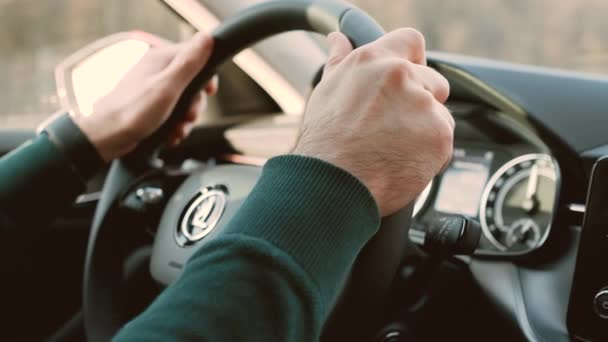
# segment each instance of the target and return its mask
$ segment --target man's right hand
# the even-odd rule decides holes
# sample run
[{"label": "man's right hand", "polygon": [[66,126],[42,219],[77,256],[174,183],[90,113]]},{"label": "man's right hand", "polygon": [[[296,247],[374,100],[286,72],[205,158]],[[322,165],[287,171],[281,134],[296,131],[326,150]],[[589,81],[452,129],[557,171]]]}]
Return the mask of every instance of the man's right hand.
[{"label": "man's right hand", "polygon": [[383,216],[390,215],[414,200],[433,178],[451,158],[453,146],[454,119],[443,104],[449,96],[449,85],[446,79],[434,70],[426,66],[425,43],[422,34],[412,29],[400,29],[387,34],[373,43],[354,50],[346,37],[340,33],[329,34],[330,54],[322,80],[314,91],[309,101],[299,139],[293,153],[322,159],[344,169],[360,179],[368,188],[375,199]]}]

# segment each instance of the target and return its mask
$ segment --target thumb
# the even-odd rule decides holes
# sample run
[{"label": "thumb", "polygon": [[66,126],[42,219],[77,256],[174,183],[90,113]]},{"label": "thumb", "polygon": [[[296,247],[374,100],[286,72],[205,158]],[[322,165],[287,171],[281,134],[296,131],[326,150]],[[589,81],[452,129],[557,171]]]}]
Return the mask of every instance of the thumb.
[{"label": "thumb", "polygon": [[327,72],[337,66],[353,49],[351,44],[347,37],[343,34],[339,32],[333,32],[328,35],[329,51],[329,55],[324,71]]},{"label": "thumb", "polygon": [[213,39],[205,33],[199,32],[191,38],[191,40],[183,46],[170,63],[166,69],[166,73],[172,84],[181,92],[203,68],[209,59],[213,49]]}]

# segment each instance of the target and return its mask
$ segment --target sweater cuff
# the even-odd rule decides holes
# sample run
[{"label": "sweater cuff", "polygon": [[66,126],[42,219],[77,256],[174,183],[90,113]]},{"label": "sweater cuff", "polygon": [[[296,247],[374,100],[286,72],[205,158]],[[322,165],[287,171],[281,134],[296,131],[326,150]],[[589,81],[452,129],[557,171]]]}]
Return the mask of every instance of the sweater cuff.
[{"label": "sweater cuff", "polygon": [[87,181],[92,177],[104,166],[105,162],[95,147],[73,120],[69,113],[65,113],[51,122],[44,130],[42,134],[46,134],[51,142],[61,151],[70,162],[73,169],[80,177],[83,182]]},{"label": "sweater cuff", "polygon": [[263,168],[262,176],[241,208],[226,228],[226,233],[234,233],[243,234],[264,239],[286,252],[309,274],[318,287],[325,303],[332,303],[348,275],[357,255],[378,230],[380,225],[380,214],[375,201],[365,185],[348,172],[336,166],[318,159],[294,155],[287,155],[270,159]]}]

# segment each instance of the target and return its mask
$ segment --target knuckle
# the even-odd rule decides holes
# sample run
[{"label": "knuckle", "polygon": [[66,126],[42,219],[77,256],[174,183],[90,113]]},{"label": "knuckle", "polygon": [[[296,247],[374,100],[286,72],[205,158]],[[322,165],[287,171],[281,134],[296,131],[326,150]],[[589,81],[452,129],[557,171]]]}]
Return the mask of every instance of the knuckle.
[{"label": "knuckle", "polygon": [[410,58],[416,60],[423,59],[425,52],[425,39],[422,33],[412,28],[404,28],[397,31],[400,37],[400,38],[409,51]]},{"label": "knuckle", "polygon": [[147,51],[142,59],[142,61],[148,62],[159,61],[167,65],[171,60],[173,56],[172,51],[169,46],[160,47],[151,49]]},{"label": "knuckle", "polygon": [[425,45],[425,39],[422,33],[419,31],[413,28],[405,28],[401,31],[404,38],[412,48],[423,49],[424,49]]},{"label": "knuckle", "polygon": [[436,94],[435,94],[438,100],[439,101],[443,103],[447,100],[450,94],[450,85],[447,79],[434,69],[432,69],[437,76],[438,82],[438,87],[436,90]]},{"label": "knuckle", "polygon": [[386,76],[385,79],[387,84],[391,86],[397,86],[404,87],[405,83],[412,73],[413,71],[410,62],[404,60],[400,60],[388,64],[384,70]]},{"label": "knuckle", "polygon": [[356,49],[352,54],[356,62],[361,64],[370,62],[371,61],[375,58],[377,54],[376,54],[375,50],[369,47],[363,47]]},{"label": "knuckle", "polygon": [[326,68],[330,68],[335,66],[339,64],[341,60],[341,57],[339,56],[333,56],[329,57],[326,63]]}]

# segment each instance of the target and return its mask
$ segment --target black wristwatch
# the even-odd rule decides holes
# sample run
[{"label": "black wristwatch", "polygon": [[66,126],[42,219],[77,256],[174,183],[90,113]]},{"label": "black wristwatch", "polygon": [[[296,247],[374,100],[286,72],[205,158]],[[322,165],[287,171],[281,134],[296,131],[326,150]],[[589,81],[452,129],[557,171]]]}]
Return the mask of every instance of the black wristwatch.
[{"label": "black wristwatch", "polygon": [[70,114],[66,112],[52,121],[42,130],[40,134],[45,134],[53,144],[64,153],[66,157],[72,164],[77,174],[79,174],[83,181],[87,181],[92,177],[104,166],[105,162],[95,147],[73,120]]}]

